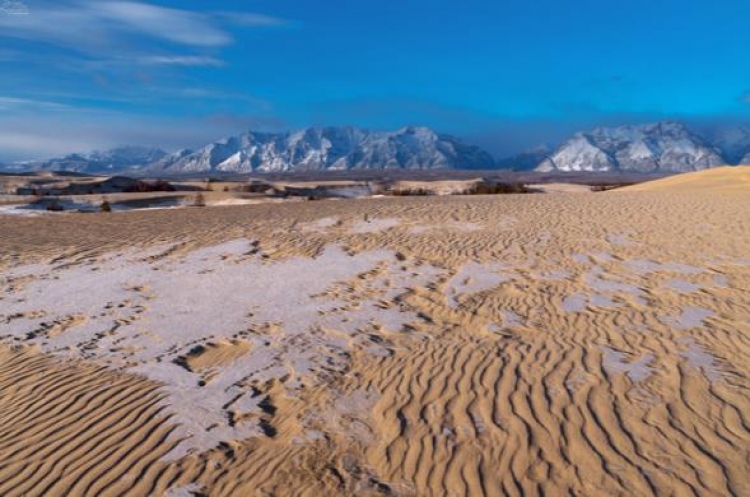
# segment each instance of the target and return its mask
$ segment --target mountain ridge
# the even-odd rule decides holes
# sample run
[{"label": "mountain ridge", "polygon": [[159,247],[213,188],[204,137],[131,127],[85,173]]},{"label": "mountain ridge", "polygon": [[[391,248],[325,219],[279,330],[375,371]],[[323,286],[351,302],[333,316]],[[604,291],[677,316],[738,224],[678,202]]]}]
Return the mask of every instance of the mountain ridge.
[{"label": "mountain ridge", "polygon": [[149,167],[151,171],[170,172],[176,170],[183,172],[282,172],[320,170],[380,169],[430,169],[437,168],[460,169],[494,168],[494,160],[490,154],[449,135],[437,133],[426,127],[406,127],[392,132],[375,132],[353,127],[312,127],[301,130],[283,133],[267,133],[250,131],[216,141],[196,151],[181,151],[166,157]]},{"label": "mountain ridge", "polygon": [[139,169],[144,166],[152,163],[165,157],[169,153],[158,148],[137,146],[121,146],[106,150],[95,150],[84,153],[73,153],[60,158],[55,158],[44,161],[28,161],[17,163],[5,164],[4,171],[57,171],[80,172],[95,174],[105,173],[110,174],[115,174]]},{"label": "mountain ridge", "polygon": [[654,123],[613,127],[597,127],[590,131],[577,133],[537,166],[536,170],[541,172],[560,171],[570,172],[580,171],[689,172],[719,166],[727,163],[721,152],[705,139],[688,129],[684,124],[672,120]]},{"label": "mountain ridge", "polygon": [[701,134],[676,121],[662,121],[648,124],[601,127],[577,133],[557,147],[545,145],[502,159],[495,159],[487,152],[450,135],[439,133],[425,127],[411,126],[392,131],[372,131],[351,126],[310,127],[294,131],[276,133],[249,131],[223,138],[195,150],[184,149],[171,153],[152,147],[125,146],[107,150],[73,154],[49,160],[0,165],[0,169],[7,171],[66,171],[96,174],[150,174],[333,171],[365,169],[450,169],[469,170],[492,169],[550,172],[687,172],[729,164],[750,164],[750,128],[738,126]]}]

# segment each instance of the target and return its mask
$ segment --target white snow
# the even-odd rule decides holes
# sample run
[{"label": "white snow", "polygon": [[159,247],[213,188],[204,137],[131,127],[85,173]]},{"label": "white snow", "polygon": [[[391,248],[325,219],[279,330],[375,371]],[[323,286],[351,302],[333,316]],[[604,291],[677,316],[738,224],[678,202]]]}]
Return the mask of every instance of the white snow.
[{"label": "white snow", "polygon": [[[261,400],[246,382],[287,379],[291,388],[314,383],[321,377],[344,369],[350,349],[356,342],[377,355],[387,354],[387,344],[369,341],[374,329],[380,334],[400,332],[406,323],[419,320],[418,316],[396,305],[384,306],[382,302],[392,302],[410,287],[427,285],[439,272],[431,266],[421,265],[418,274],[388,251],[382,250],[350,256],[339,247],[329,247],[315,259],[295,258],[271,263],[254,254],[252,241],[240,239],[170,259],[145,259],[137,253],[113,254],[82,265],[17,267],[6,271],[0,290],[0,322],[4,322],[0,344],[38,344],[45,353],[84,358],[143,375],[162,384],[167,396],[166,403],[179,425],[174,438],[189,437],[169,456],[173,458],[213,447],[221,441],[259,435],[263,432],[256,421],[229,426],[229,412],[254,412]],[[251,350],[227,367],[217,367],[211,380],[201,387],[202,374],[191,371],[174,362],[197,346],[236,338],[251,343]],[[361,294],[344,282],[355,279],[367,292],[365,297],[350,299]],[[74,316],[81,318],[53,334],[48,330]],[[355,278],[376,268],[383,271],[368,279]],[[15,284],[31,275],[38,279]]]}]

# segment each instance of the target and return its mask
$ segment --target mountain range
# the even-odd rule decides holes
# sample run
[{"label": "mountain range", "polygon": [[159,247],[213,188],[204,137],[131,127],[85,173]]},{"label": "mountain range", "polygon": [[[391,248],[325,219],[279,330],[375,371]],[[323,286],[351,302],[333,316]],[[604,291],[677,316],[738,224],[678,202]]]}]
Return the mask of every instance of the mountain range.
[{"label": "mountain range", "polygon": [[[5,170],[14,171],[64,171],[97,174],[112,174],[143,169],[168,155],[168,153],[158,148],[131,146],[125,146],[103,151],[93,151],[85,153],[70,154],[65,157],[36,162],[32,161],[20,162],[4,165]],[[0,165],[0,171],[4,166]]]},{"label": "mountain range", "polygon": [[60,159],[22,165],[28,170],[62,170],[97,173],[106,172],[134,172],[156,174],[227,172],[281,172],[323,170],[380,169],[492,169],[495,164],[493,157],[479,148],[466,144],[451,136],[437,133],[425,127],[408,127],[392,132],[377,132],[351,127],[324,127],[285,133],[271,133],[249,132],[219,140],[198,150],[182,150],[169,154],[164,151],[134,147],[126,147],[110,151],[71,155]]},{"label": "mountain range", "polygon": [[182,150],[172,153],[145,147],[121,147],[110,150],[76,154],[46,161],[17,163],[4,166],[5,170],[51,170],[103,174],[126,173],[165,174],[227,172],[275,172],[374,169],[503,169],[571,172],[581,171],[685,172],[727,164],[750,163],[750,128],[724,128],[707,135],[696,134],[681,123],[666,121],[651,124],[603,127],[576,134],[557,148],[541,146],[507,159],[497,160],[480,148],[424,127],[408,127],[389,132],[371,131],[353,127],[318,127],[283,133],[247,132],[217,141],[197,150]]}]

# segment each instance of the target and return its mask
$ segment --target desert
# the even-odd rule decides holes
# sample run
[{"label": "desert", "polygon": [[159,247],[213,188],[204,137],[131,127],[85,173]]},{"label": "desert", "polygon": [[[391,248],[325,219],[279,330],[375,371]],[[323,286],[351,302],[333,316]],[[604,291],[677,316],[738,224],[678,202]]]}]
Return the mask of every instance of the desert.
[{"label": "desert", "polygon": [[[735,186],[747,167],[719,168],[596,193],[563,188],[537,194],[396,196],[342,200],[299,201],[103,213],[51,213],[34,217],[0,216],[0,417],[0,495],[748,495],[750,433],[747,356],[750,344],[750,194]],[[685,191],[681,185],[697,181],[705,186]]]},{"label": "desert", "polygon": [[750,63],[750,1],[442,0],[376,1],[0,0],[0,497],[750,497]]}]

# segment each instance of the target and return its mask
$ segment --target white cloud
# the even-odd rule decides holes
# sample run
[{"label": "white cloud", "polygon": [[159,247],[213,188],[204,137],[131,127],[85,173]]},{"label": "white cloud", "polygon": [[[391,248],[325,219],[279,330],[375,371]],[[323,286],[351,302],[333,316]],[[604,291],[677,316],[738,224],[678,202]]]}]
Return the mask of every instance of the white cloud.
[{"label": "white cloud", "polygon": [[0,13],[8,15],[28,15],[29,11],[28,7],[24,3],[19,0],[0,0]]},{"label": "white cloud", "polygon": [[187,45],[215,47],[229,44],[232,40],[231,36],[219,27],[215,25],[209,16],[184,10],[168,8],[143,3],[127,1],[97,1],[88,3],[89,10],[97,16],[140,33]]},{"label": "white cloud", "polygon": [[291,25],[289,20],[273,16],[255,13],[235,12],[221,12],[216,15],[227,22],[241,26],[256,27],[281,27]]},{"label": "white cloud", "polygon": [[163,65],[186,66],[201,66],[220,67],[226,65],[223,61],[214,57],[208,56],[189,56],[147,56],[137,59],[138,62],[148,65]]},{"label": "white cloud", "polygon": [[199,12],[182,9],[165,7],[143,2],[120,0],[64,0],[55,2],[43,0],[27,15],[0,15],[0,37],[12,37],[54,43],[91,53],[113,46],[123,46],[143,38],[149,38],[191,47],[214,48],[229,45],[234,40],[224,25],[229,24],[257,27],[277,27],[289,24],[287,20],[263,14],[242,12]]},{"label": "white cloud", "polygon": [[[220,57],[219,50],[234,41],[228,26],[276,27],[286,25],[286,20],[261,14],[242,12],[200,12],[160,6],[144,2],[125,0],[39,0],[30,14],[21,16],[0,15],[0,43],[8,38],[47,43],[59,49],[54,51],[42,49],[24,50],[17,48],[12,50],[0,48],[0,62],[28,62],[53,66],[68,72],[77,68],[90,68],[96,70],[109,67],[120,69],[124,66],[221,67],[227,65]],[[28,71],[29,65],[8,70],[24,73]]]},{"label": "white cloud", "polygon": [[[287,25],[285,20],[259,14],[194,11],[160,6],[149,0],[30,0],[32,9],[28,15],[6,15],[0,11],[0,61],[3,73],[0,77],[0,161],[36,159],[126,144],[149,145],[171,148],[199,145],[235,131],[234,122],[197,116],[157,117],[149,110],[153,104],[164,105],[178,114],[198,107],[203,115],[230,107],[261,116],[271,113],[270,103],[246,95],[185,86],[201,83],[181,74],[181,69],[192,67],[222,68],[221,49],[234,41],[230,27],[273,27]],[[216,111],[194,104],[208,99],[220,101]],[[10,38],[33,43],[6,43]],[[130,111],[108,111],[103,108],[134,109]],[[39,41],[50,46],[38,47]],[[136,109],[145,109],[141,115]]]},{"label": "white cloud", "polygon": [[131,1],[91,0],[70,1],[65,2],[43,3],[27,16],[0,16],[0,36],[50,42],[91,53],[114,46],[122,46],[143,37],[196,47],[218,47],[230,44],[233,38],[211,15]]},{"label": "white cloud", "polygon": [[21,107],[27,108],[32,107],[48,109],[66,109],[71,107],[64,104],[55,102],[32,99],[0,96],[0,109],[5,109]]}]

